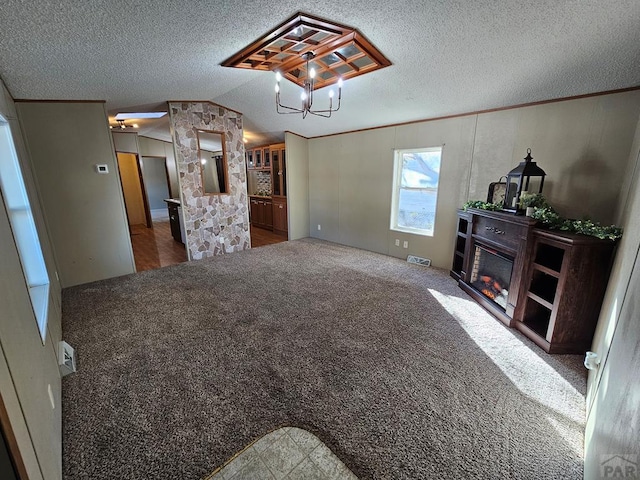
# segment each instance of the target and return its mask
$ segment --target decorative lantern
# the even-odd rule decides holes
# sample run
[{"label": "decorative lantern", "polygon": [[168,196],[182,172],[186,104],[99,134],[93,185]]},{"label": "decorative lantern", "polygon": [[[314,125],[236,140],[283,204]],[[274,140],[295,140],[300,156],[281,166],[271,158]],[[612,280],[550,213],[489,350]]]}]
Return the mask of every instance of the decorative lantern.
[{"label": "decorative lantern", "polygon": [[519,165],[508,173],[506,182],[507,186],[507,190],[504,197],[503,210],[518,213],[522,213],[523,209],[520,208],[520,196],[524,193],[542,193],[543,186],[546,173],[532,161],[531,149],[527,148],[527,155]]}]

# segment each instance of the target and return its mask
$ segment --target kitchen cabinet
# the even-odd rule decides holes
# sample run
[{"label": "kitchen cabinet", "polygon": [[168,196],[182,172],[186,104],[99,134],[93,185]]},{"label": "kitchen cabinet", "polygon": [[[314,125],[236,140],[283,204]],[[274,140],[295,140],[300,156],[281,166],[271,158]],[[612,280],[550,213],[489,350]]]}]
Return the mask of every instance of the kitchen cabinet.
[{"label": "kitchen cabinet", "polygon": [[282,197],[273,197],[272,201],[273,209],[273,230],[275,233],[286,234],[288,231],[287,208],[287,199]]},{"label": "kitchen cabinet", "polygon": [[272,199],[267,197],[251,196],[250,199],[250,208],[251,224],[257,227],[271,229],[273,228],[273,220]]},{"label": "kitchen cabinet", "polygon": [[180,200],[168,199],[163,200],[167,203],[171,233],[174,240],[183,244],[184,244],[184,237],[182,232],[181,217],[181,211],[180,213],[181,205],[179,201]]},{"label": "kitchen cabinet", "polygon": [[271,157],[270,146],[260,146],[246,151],[247,168],[251,170],[271,170]]},{"label": "kitchen cabinet", "polygon": [[272,183],[273,195],[275,196],[286,197],[287,193],[286,176],[286,154],[285,143],[270,145],[271,161]]}]

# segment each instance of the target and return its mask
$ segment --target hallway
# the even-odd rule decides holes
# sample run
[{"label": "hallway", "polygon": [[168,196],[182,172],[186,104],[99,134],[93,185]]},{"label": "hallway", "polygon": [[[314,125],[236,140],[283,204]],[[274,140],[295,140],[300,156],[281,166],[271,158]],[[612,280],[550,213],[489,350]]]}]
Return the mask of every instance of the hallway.
[{"label": "hallway", "polygon": [[[171,235],[169,221],[153,221],[153,229],[141,224],[131,226],[131,237],[136,267],[137,272],[154,269],[177,264],[187,261],[186,251],[183,245],[175,241]],[[287,237],[267,230],[251,226],[251,244],[253,248],[274,244],[287,241]]]},{"label": "hallway", "polygon": [[187,254],[184,246],[172,238],[169,221],[153,221],[153,228],[148,228],[144,225],[135,225],[131,226],[131,237],[136,267],[137,272],[156,269],[162,267],[178,264],[187,261]]}]

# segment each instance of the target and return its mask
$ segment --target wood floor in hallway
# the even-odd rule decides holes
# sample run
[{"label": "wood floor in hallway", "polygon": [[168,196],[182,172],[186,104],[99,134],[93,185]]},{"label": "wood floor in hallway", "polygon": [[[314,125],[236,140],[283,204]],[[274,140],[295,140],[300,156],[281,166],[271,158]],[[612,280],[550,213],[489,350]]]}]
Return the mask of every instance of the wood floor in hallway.
[{"label": "wood floor in hallway", "polygon": [[[169,221],[153,221],[153,228],[148,228],[144,225],[135,225],[131,227],[131,236],[137,272],[155,269],[180,263],[187,261],[187,256],[185,248],[181,243],[175,241],[171,234]],[[274,244],[287,241],[287,236],[275,233],[265,229],[251,226],[251,244],[253,248]]]},{"label": "wood floor in hallway", "polygon": [[187,261],[187,255],[184,245],[174,240],[171,234],[169,221],[153,221],[153,228],[148,228],[144,225],[135,225],[131,227],[131,236],[136,268],[138,272],[155,269],[162,267],[181,263]]}]

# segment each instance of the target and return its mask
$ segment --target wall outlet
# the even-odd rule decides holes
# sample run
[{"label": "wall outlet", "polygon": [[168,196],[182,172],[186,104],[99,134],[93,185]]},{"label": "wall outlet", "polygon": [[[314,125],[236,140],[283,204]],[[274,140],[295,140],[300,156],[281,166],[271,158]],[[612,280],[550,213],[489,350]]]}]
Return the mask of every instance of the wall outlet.
[{"label": "wall outlet", "polygon": [[107,164],[96,164],[95,167],[97,173],[100,174],[107,174],[109,173],[108,166]]},{"label": "wall outlet", "polygon": [[318,224],[317,226],[317,230],[320,231],[321,229],[321,224]]},{"label": "wall outlet", "polygon": [[403,244],[403,248],[406,249],[408,248],[409,243],[408,241],[404,241]]},{"label": "wall outlet", "polygon": [[400,246],[400,241],[399,239],[395,239],[395,246],[399,246],[398,247]]}]

